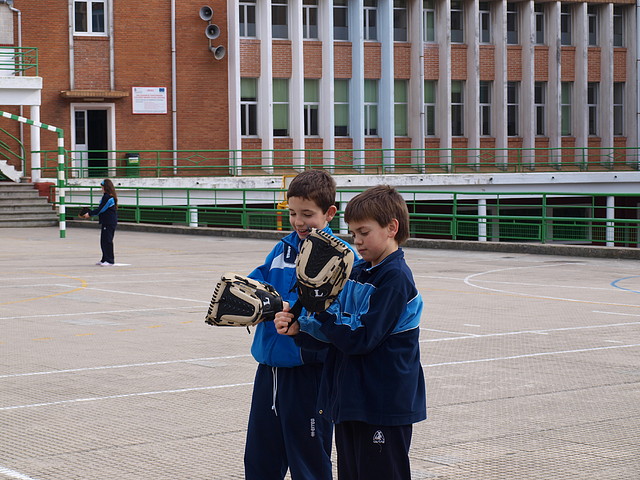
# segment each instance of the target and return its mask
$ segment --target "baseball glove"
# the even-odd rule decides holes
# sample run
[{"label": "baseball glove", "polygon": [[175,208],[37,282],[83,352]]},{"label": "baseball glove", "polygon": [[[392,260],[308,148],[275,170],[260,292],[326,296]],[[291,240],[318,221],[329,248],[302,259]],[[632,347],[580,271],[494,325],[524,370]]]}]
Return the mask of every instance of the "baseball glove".
[{"label": "baseball glove", "polygon": [[272,286],[235,273],[228,272],[223,275],[215,287],[209,309],[204,321],[209,325],[224,326],[243,326],[247,327],[255,325],[259,322],[273,320],[277,312],[282,311],[283,307],[282,298]]},{"label": "baseball glove", "polygon": [[353,251],[341,240],[321,230],[313,229],[303,242],[298,256],[296,260],[296,275],[297,279],[296,288],[298,295],[298,302],[309,312],[320,312],[326,310],[342,289],[348,279],[352,269],[355,257]]},{"label": "baseball glove", "polygon": [[82,207],[79,212],[78,215],[78,216],[82,217],[90,212],[90,208],[88,207]]}]

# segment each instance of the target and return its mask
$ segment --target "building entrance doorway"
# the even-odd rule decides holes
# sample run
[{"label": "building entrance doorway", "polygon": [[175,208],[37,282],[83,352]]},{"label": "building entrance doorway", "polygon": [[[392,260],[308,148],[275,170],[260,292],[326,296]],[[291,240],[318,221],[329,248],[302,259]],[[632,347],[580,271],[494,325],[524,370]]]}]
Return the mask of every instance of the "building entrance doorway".
[{"label": "building entrance doorway", "polygon": [[108,176],[110,152],[112,149],[110,127],[112,120],[112,110],[104,106],[98,107],[84,107],[79,105],[73,108],[73,130],[74,136],[73,157],[73,172],[75,177],[104,177]]}]

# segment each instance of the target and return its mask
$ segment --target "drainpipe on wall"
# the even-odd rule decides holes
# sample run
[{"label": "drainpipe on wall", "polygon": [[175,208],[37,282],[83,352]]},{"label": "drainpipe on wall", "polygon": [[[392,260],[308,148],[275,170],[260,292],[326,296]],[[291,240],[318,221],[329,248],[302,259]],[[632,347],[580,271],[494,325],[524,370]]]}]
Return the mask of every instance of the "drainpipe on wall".
[{"label": "drainpipe on wall", "polygon": [[172,137],[173,159],[174,175],[177,174],[177,102],[176,93],[177,89],[176,82],[176,21],[175,0],[171,0],[171,85],[172,107]]}]

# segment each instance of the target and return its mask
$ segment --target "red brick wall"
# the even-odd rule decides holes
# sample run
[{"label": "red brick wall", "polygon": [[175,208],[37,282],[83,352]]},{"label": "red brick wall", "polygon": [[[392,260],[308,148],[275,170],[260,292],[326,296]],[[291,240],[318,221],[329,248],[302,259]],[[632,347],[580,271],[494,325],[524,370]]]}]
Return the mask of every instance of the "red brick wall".
[{"label": "red brick wall", "polygon": [[561,75],[562,81],[568,82],[575,81],[575,47],[561,47]]},{"label": "red brick wall", "polygon": [[334,74],[335,78],[351,78],[352,74],[352,70],[351,66],[352,62],[352,46],[350,42],[334,42]]},{"label": "red brick wall", "polygon": [[304,59],[304,78],[313,78],[318,79],[322,77],[322,42],[318,41],[305,41],[303,53]]},{"label": "red brick wall", "polygon": [[589,47],[588,52],[588,63],[587,70],[588,82],[596,82],[600,81],[601,71],[601,47]]},{"label": "red brick wall", "polygon": [[492,45],[479,45],[479,72],[480,80],[485,81],[490,81],[495,79],[495,47]]},{"label": "red brick wall", "polygon": [[394,74],[396,79],[409,79],[411,76],[411,44],[407,43],[394,43]]},{"label": "red brick wall", "polygon": [[272,60],[273,78],[291,78],[292,66],[291,40],[273,40],[272,47]]},{"label": "red brick wall", "polygon": [[548,81],[549,77],[549,48],[545,46],[535,46],[534,49],[534,71],[535,81]]},{"label": "red brick wall", "polygon": [[424,76],[425,80],[438,80],[439,74],[439,47],[434,44],[425,44],[424,51]]},{"label": "red brick wall", "polygon": [[507,81],[522,81],[522,46],[511,45],[507,47]]},{"label": "red brick wall", "polygon": [[451,78],[454,80],[465,80],[467,76],[467,45],[463,44],[451,44]]},{"label": "red brick wall", "polygon": [[241,56],[240,63],[241,77],[249,77],[256,78],[260,76],[261,72],[260,47],[260,40],[254,39],[240,39],[240,48]]},{"label": "red brick wall", "polygon": [[377,79],[381,78],[381,45],[376,42],[364,42],[364,78],[369,79]]},{"label": "red brick wall", "polygon": [[614,82],[625,82],[627,77],[626,74],[627,63],[626,58],[627,52],[626,48],[614,48],[614,56],[613,60],[614,64]]}]

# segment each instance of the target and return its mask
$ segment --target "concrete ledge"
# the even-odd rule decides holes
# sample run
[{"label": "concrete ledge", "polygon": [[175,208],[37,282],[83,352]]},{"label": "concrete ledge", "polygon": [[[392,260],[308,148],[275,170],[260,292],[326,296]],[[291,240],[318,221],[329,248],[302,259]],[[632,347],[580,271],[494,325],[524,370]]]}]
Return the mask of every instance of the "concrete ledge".
[{"label": "concrete ledge", "polygon": [[[405,247],[416,248],[450,250],[499,252],[540,255],[552,255],[594,258],[625,259],[640,259],[640,248],[612,247],[525,243],[497,242],[479,242],[456,240],[419,239],[411,238],[406,242]],[[118,224],[118,230],[194,235],[202,235],[226,237],[278,240],[289,233],[289,230],[283,231],[240,229],[231,229],[207,227],[196,227],[134,223],[122,222]],[[95,221],[79,220],[67,220],[67,225],[71,227],[90,228],[98,228],[99,224]],[[350,240],[350,235],[338,235],[341,239]]]}]

